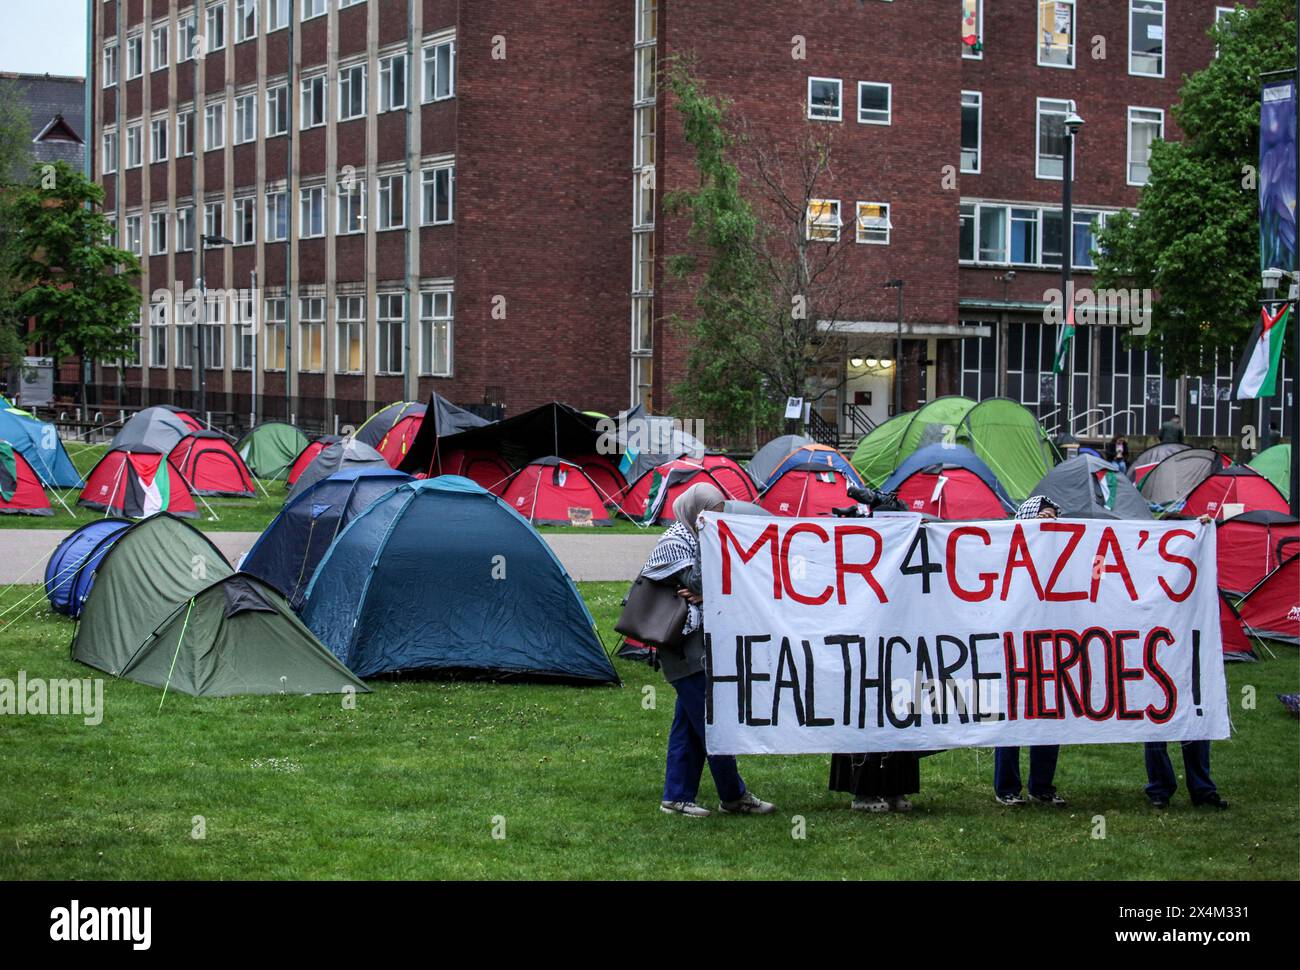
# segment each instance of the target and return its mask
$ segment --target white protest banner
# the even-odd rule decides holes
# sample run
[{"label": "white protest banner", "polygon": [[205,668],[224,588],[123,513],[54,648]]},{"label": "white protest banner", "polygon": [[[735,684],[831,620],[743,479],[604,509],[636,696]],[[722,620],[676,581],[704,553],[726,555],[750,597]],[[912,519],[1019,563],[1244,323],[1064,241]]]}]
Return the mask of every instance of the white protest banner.
[{"label": "white protest banner", "polygon": [[1227,738],[1229,727],[1218,604],[1215,529],[1190,522],[1048,520],[922,523],[917,515],[870,519],[799,519],[707,514],[702,536],[705,623],[711,673],[706,721],[708,750],[716,754],[813,753],[940,749],[963,746],[1062,744]]}]

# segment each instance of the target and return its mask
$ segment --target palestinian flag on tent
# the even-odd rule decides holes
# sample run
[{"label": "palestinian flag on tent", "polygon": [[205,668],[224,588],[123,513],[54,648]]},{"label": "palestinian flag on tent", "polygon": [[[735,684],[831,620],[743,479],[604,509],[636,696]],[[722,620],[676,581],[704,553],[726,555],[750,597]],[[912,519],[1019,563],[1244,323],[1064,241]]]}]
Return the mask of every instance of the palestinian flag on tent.
[{"label": "palestinian flag on tent", "polygon": [[1266,307],[1261,310],[1261,319],[1254,327],[1237,368],[1233,396],[1235,400],[1256,399],[1271,396],[1276,392],[1276,384],[1289,315],[1289,305],[1283,305],[1276,314],[1270,315]]}]

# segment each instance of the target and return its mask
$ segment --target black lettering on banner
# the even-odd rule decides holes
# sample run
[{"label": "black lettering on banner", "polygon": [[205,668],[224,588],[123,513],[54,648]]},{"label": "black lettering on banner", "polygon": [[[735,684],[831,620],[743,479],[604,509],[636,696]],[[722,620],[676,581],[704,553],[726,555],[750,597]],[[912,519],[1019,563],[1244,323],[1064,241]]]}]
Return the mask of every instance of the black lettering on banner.
[{"label": "black lettering on banner", "polygon": [[1193,703],[1197,716],[1202,716],[1201,699],[1200,630],[1195,628],[1192,632],[1192,644],[1193,648],[1192,661],[1192,679]]},{"label": "black lettering on banner", "polygon": [[[865,727],[867,692],[869,688],[875,688],[879,697],[882,685],[883,671],[885,660],[885,639],[881,636],[878,640],[877,667],[877,676],[873,678],[867,678],[866,649],[865,638],[859,643],[860,660],[859,681],[859,709],[858,726],[860,730]],[[884,727],[884,717],[883,704],[877,703],[877,710],[876,727]]]},{"label": "black lettering on banner", "polygon": [[[954,679],[952,675],[965,666],[970,653],[965,642],[956,636],[941,634],[935,637],[935,655],[942,695],[942,714],[944,723],[948,723],[949,713],[948,707],[950,694],[955,701],[955,705],[960,723],[965,724],[970,720],[967,701],[960,691],[948,689]],[[944,642],[956,647],[958,652],[956,660],[950,664],[944,663]]]},{"label": "black lettering on banner", "polygon": [[815,707],[815,686],[814,663],[811,645],[808,640],[803,640],[802,645],[806,672],[804,688],[805,693],[804,712],[805,723],[809,726],[829,726],[834,724],[835,719],[831,717],[817,717]]},{"label": "black lettering on banner", "polygon": [[[929,556],[927,530],[920,526],[900,568],[900,573],[904,575],[920,575],[922,579],[922,593],[928,595],[931,591],[930,574],[944,572],[941,564],[932,562]],[[919,550],[920,554],[920,563],[912,566],[913,555]]]},{"label": "black lettering on banner", "polygon": [[743,637],[736,636],[735,663],[736,674],[732,675],[720,675],[714,669],[711,636],[705,632],[704,639],[706,650],[706,724],[713,724],[713,687],[718,684],[733,683],[737,684],[737,705],[739,716],[743,718],[744,687],[743,682]]},{"label": "black lettering on banner", "polygon": [[1030,632],[1026,631],[1024,635],[1025,651],[1024,665],[1016,664],[1016,645],[1014,632],[1004,633],[1004,645],[1007,703],[1007,719],[1016,720],[1019,715],[1019,694],[1022,684],[1026,696],[1030,698],[1029,710],[1026,711],[1026,717],[1032,717],[1032,672],[1033,658],[1029,648]]},{"label": "black lettering on banner", "polygon": [[981,674],[979,668],[979,643],[985,641],[998,641],[1001,637],[995,633],[973,634],[970,639],[970,662],[972,671],[974,720],[978,724],[986,721],[1000,721],[1008,719],[1006,713],[1000,710],[985,712],[980,708],[981,683],[987,681],[999,681],[1003,678],[998,672]]},{"label": "black lettering on banner", "polygon": [[[1057,684],[1057,706],[1063,712],[1067,703],[1073,718],[1083,718],[1084,708],[1075,683],[1069,672],[1075,667],[1080,665],[1083,655],[1081,644],[1077,634],[1072,631],[1058,630],[1053,635],[1053,646],[1055,673]],[[1069,652],[1062,655],[1062,644],[1068,645]]]},{"label": "black lettering on banner", "polygon": [[[1112,657],[1110,635],[1104,628],[1092,627],[1082,633],[1080,638],[1081,658],[1080,662],[1081,678],[1081,696],[1087,718],[1093,721],[1103,721],[1112,718],[1115,708],[1115,695],[1113,690]],[[1094,709],[1092,699],[1092,666],[1089,648],[1092,640],[1099,640],[1102,646],[1105,668],[1104,690],[1105,704],[1101,709]]]},{"label": "black lettering on banner", "polygon": [[783,637],[778,656],[776,676],[773,694],[770,724],[774,727],[778,725],[781,694],[783,687],[789,689],[795,706],[796,720],[801,727],[805,724],[804,708],[800,692],[800,684],[794,655],[788,637]]},{"label": "black lettering on banner", "polygon": [[746,726],[768,726],[771,722],[767,719],[758,719],[753,716],[753,697],[752,690],[754,682],[766,682],[771,680],[771,674],[758,674],[753,671],[752,662],[752,648],[755,643],[766,643],[773,638],[769,635],[748,635],[744,637],[743,660],[743,672],[744,684],[743,697],[744,701],[741,711],[740,719]]},{"label": "black lettering on banner", "polygon": [[[865,669],[865,638],[861,636],[845,635],[829,635],[824,638],[827,645],[840,647],[844,670],[843,683],[843,705],[842,724],[849,727],[852,711],[852,672],[849,645],[857,642],[862,659],[862,668]],[[811,694],[807,708],[812,709]],[[809,650],[805,641],[805,651]],[[860,729],[865,724],[859,723]]]},{"label": "black lettering on banner", "polygon": [[1115,664],[1116,719],[1122,721],[1143,720],[1143,712],[1130,710],[1126,706],[1126,682],[1144,680],[1144,668],[1129,668],[1124,665],[1124,645],[1126,640],[1132,640],[1138,638],[1138,631],[1133,630],[1113,631],[1113,637]]},{"label": "black lettering on banner", "polygon": [[889,638],[887,643],[881,638],[884,663],[880,678],[883,687],[880,707],[885,708],[885,713],[893,727],[902,728],[912,726],[920,721],[920,715],[913,704],[908,706],[912,707],[908,717],[901,720],[897,718],[894,709],[892,693],[893,648],[896,644],[901,645],[906,653],[911,654],[911,647],[904,638],[897,636]]}]

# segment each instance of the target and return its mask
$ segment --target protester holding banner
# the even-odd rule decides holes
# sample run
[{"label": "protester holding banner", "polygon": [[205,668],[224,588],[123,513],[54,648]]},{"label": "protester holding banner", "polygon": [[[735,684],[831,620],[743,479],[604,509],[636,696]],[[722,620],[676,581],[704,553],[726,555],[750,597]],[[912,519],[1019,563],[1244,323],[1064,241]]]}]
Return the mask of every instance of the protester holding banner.
[{"label": "protester holding banner", "polygon": [[658,651],[662,671],[678,695],[670,732],[661,812],[706,818],[711,812],[695,802],[706,759],[720,798],[719,810],[725,814],[770,814],[775,808],[747,790],[732,756],[709,757],[705,741],[705,710],[706,674],[699,537],[700,517],[706,511],[722,511],[725,497],[718,488],[701,482],[686,490],[672,505],[676,521],[662,536],[641,572],[647,579],[674,587],[690,604],[684,626],[685,639],[678,646],[662,645]]},{"label": "protester holding banner", "polygon": [[[1053,782],[1059,751],[1059,745],[1035,745],[1030,748],[1029,762],[1030,766],[1028,790],[1029,798],[1038,803],[1062,807],[1067,803],[1057,792]],[[999,804],[1011,807],[1025,805],[1026,801],[1022,796],[1022,783],[1019,760],[1020,747],[1000,747],[995,749],[994,766],[995,799]],[[1044,495],[1034,495],[1024,502],[1017,511],[1015,518],[1020,520],[1035,519],[1055,519],[1060,509]]]},{"label": "protester holding banner", "polygon": [[829,788],[833,791],[849,793],[853,796],[851,809],[875,813],[911,811],[912,805],[906,796],[920,792],[919,753],[900,751],[886,753],[840,754],[832,755]]}]

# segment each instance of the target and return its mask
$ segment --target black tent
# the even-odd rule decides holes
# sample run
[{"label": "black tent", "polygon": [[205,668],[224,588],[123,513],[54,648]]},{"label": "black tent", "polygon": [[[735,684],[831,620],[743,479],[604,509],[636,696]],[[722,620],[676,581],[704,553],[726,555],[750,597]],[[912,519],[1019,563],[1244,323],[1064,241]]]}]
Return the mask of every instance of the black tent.
[{"label": "black tent", "polygon": [[430,421],[429,416],[433,411],[432,403],[417,436],[399,469],[413,475],[421,473],[431,476],[439,475],[438,451],[461,450],[481,450],[499,454],[516,469],[536,459],[551,456],[571,459],[597,453],[603,429],[599,427],[600,418],[559,403],[551,403],[506,419],[450,434],[439,431],[437,423]]},{"label": "black tent", "polygon": [[436,392],[432,392],[422,423],[405,457],[398,469],[415,475],[421,472],[431,476],[439,473],[436,467],[439,440],[470,430],[487,426],[494,422],[452,403]]}]

